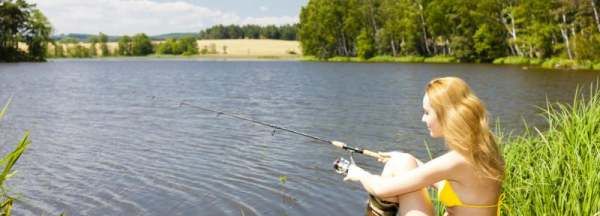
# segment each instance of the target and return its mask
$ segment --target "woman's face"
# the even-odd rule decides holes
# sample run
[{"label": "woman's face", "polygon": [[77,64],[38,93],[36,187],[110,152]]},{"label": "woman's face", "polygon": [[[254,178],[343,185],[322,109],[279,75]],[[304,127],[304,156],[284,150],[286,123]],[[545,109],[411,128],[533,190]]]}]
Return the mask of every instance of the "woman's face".
[{"label": "woman's face", "polygon": [[427,94],[423,97],[423,112],[422,121],[426,124],[430,134],[430,136],[435,138],[443,136],[443,132],[441,126],[439,122],[436,114],[430,104]]}]

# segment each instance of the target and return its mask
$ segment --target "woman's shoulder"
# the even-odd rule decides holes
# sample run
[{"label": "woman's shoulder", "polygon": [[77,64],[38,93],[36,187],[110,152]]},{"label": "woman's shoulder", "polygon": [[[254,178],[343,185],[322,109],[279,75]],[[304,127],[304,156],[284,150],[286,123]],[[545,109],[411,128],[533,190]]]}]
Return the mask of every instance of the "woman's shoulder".
[{"label": "woman's shoulder", "polygon": [[459,153],[453,150],[450,151],[436,158],[448,163],[456,165],[464,165],[468,164],[467,160]]}]

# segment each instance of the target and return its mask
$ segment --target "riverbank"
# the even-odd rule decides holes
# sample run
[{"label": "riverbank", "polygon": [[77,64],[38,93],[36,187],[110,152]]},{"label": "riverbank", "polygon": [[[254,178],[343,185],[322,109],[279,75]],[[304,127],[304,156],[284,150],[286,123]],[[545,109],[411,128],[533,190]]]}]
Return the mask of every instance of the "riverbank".
[{"label": "riverbank", "polygon": [[[596,62],[590,61],[580,61],[558,58],[542,59],[510,56],[508,57],[499,58],[493,61],[493,64],[502,65],[520,65],[526,67],[539,67],[547,69],[560,69],[583,70],[600,70],[600,61]],[[454,57],[450,56],[435,56],[431,57],[413,56],[400,56],[396,57],[392,56],[376,56],[368,59],[364,59],[359,57],[353,57],[337,56],[327,59],[320,59],[314,56],[304,56],[300,59],[303,61],[322,62],[347,62],[396,63],[460,63],[460,61]]]},{"label": "riverbank", "polygon": [[600,70],[600,61],[595,61],[597,62],[587,60],[585,61],[580,61],[561,58],[540,59],[515,56],[508,56],[510,57],[499,58],[493,61],[493,64],[518,65],[529,66],[540,67],[548,69],[571,69],[576,70],[580,69],[589,70]]},{"label": "riverbank", "polygon": [[413,56],[398,56],[398,57],[383,55],[385,56],[377,56],[367,59],[356,57],[337,56],[327,59],[320,59],[314,56],[304,56],[300,59],[303,61],[326,62],[361,62],[384,63],[456,63],[460,62],[454,57],[450,56],[435,56],[431,57]]},{"label": "riverbank", "polygon": [[560,104],[549,105],[543,111],[549,127],[544,133],[535,128],[528,131],[523,135],[514,137],[506,137],[501,141],[506,162],[506,174],[503,186],[503,193],[505,197],[502,207],[503,214],[512,215],[553,215],[559,212],[563,215],[600,215],[600,209],[600,137],[600,95],[598,83],[589,91],[591,97],[577,96],[571,105]]}]

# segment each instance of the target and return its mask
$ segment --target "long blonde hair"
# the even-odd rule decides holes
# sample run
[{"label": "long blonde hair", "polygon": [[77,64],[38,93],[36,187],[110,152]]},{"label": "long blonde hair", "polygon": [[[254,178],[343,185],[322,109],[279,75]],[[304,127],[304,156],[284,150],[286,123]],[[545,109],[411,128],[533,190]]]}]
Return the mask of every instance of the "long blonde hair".
[{"label": "long blonde hair", "polygon": [[442,128],[445,141],[449,148],[461,154],[469,163],[473,165],[476,171],[491,179],[501,181],[504,174],[504,162],[493,134],[489,129],[487,112],[484,105],[477,96],[475,96],[466,82],[459,78],[453,77],[445,77],[434,79],[428,83],[425,90],[426,94]]}]

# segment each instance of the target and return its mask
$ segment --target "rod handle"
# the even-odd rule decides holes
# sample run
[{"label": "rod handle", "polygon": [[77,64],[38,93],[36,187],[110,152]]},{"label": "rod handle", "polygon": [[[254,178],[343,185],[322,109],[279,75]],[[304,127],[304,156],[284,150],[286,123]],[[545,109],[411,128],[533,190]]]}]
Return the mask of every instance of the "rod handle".
[{"label": "rod handle", "polygon": [[387,161],[388,157],[386,157],[380,154],[382,152],[375,152],[368,150],[363,150],[363,154],[368,156],[373,157],[383,162],[383,161]]},{"label": "rod handle", "polygon": [[332,141],[331,140],[331,144],[339,148],[343,148],[347,145],[345,143],[338,141],[334,141],[336,140]]}]

